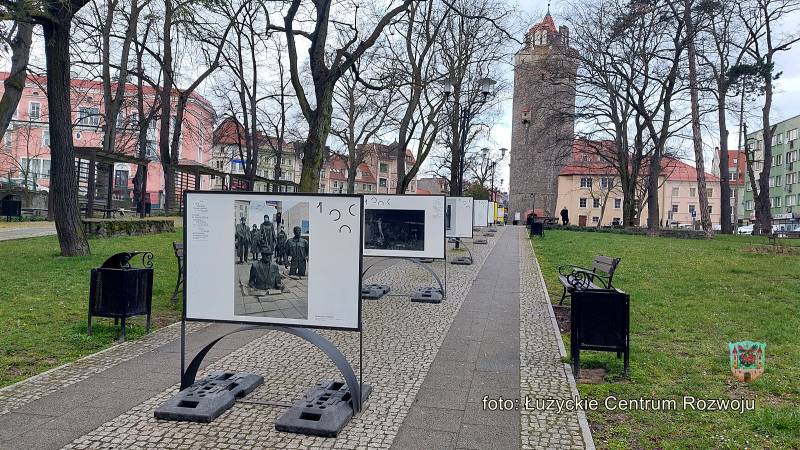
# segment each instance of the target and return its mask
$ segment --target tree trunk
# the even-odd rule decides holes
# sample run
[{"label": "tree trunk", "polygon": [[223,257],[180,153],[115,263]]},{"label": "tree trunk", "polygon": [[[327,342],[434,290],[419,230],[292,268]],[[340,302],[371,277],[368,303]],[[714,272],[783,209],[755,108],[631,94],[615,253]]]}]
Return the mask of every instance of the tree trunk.
[{"label": "tree trunk", "polygon": [[78,208],[74,151],[71,132],[70,81],[70,56],[69,49],[72,12],[65,10],[60,3],[59,7],[51,8],[51,14],[60,20],[43,24],[47,73],[47,91],[49,114],[49,126],[51,145],[51,166],[50,195],[53,199],[52,203],[56,228],[62,256],[84,256],[90,253],[89,245],[82,228]]},{"label": "tree trunk", "polygon": [[174,209],[175,191],[175,177],[171,152],[169,127],[171,118],[172,106],[171,99],[174,85],[173,72],[172,45],[172,36],[171,29],[174,10],[172,0],[168,0],[164,2],[165,9],[163,19],[164,23],[163,28],[162,61],[161,65],[164,79],[160,94],[160,113],[159,150],[164,179],[164,190],[165,198],[162,207],[165,212],[169,213]]},{"label": "tree trunk", "polygon": [[[718,85],[718,118],[720,147],[719,154],[720,188],[721,203],[720,214],[721,232],[724,234],[733,234],[734,225],[732,221],[731,190],[728,165],[729,165],[728,144],[728,139],[729,133],[727,128],[726,117],[727,108],[726,104],[727,88],[722,80]],[[738,164],[737,166],[737,175],[738,173]]]},{"label": "tree trunk", "polygon": [[330,129],[331,115],[317,112],[309,124],[309,129],[308,136],[302,147],[303,159],[300,186],[300,192],[313,193],[318,192],[319,186],[319,176],[323,161],[323,157],[325,150],[325,145]]},{"label": "tree trunk", "polygon": [[0,137],[4,136],[16,110],[24,88],[27,75],[27,70],[32,40],[32,34],[33,24],[22,22],[17,22],[17,32],[11,43],[11,66],[9,75],[4,81],[4,92],[0,101]]},{"label": "tree trunk", "polygon": [[[763,161],[762,168],[758,181],[759,186],[758,195],[754,192],[756,213],[756,217],[759,227],[759,234],[769,234],[772,230],[772,219],[770,199],[769,179],[771,170],[772,160],[772,152],[771,143],[773,132],[770,120],[770,115],[773,92],[772,75],[771,70],[765,78],[764,103],[762,110]],[[756,234],[754,226],[754,234]]]},{"label": "tree trunk", "polygon": [[648,178],[647,201],[648,212],[647,225],[649,231],[657,231],[660,226],[659,202],[658,198],[659,176],[661,172],[660,155],[660,151],[654,150],[654,154],[650,159]]},{"label": "tree trunk", "polygon": [[705,179],[704,160],[700,122],[699,99],[697,76],[697,70],[695,38],[695,32],[692,17],[692,0],[684,0],[684,19],[686,28],[688,60],[692,131],[695,160],[700,208],[701,226],[707,235],[713,235],[713,229],[708,208],[708,199]]}]

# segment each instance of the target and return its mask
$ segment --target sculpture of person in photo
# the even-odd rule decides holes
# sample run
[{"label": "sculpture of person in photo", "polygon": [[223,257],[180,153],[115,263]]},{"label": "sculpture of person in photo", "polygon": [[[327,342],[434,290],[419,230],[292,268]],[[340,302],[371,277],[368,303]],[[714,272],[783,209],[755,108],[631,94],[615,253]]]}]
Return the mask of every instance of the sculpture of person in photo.
[{"label": "sculpture of person in photo", "polygon": [[306,274],[306,268],[309,252],[309,244],[307,240],[300,237],[301,233],[301,227],[295,226],[293,229],[294,236],[286,242],[286,255],[290,260],[290,275],[305,276]]},{"label": "sculpture of person in photo", "polygon": [[261,260],[257,261],[251,266],[249,276],[248,287],[261,290],[274,290],[272,289],[282,290],[283,286],[278,265],[272,261],[270,255],[266,253],[261,253]]},{"label": "sculpture of person in photo", "polygon": [[560,210],[560,215],[562,220],[562,224],[565,225],[565,226],[569,224],[569,214],[568,210],[565,205],[564,207],[563,205],[561,212]]},{"label": "sculpture of person in photo", "polygon": [[238,263],[241,264],[248,261],[249,257],[250,236],[250,232],[245,222],[245,217],[241,217],[240,222],[236,227],[236,232],[235,241],[237,253],[239,259]]},{"label": "sculpture of person in photo", "polygon": [[262,259],[265,252],[271,258],[275,250],[275,231],[274,224],[270,220],[269,215],[264,215],[264,220],[260,227],[261,240],[260,245],[260,253],[262,253]]},{"label": "sculpture of person in photo", "polygon": [[279,264],[284,264],[286,257],[286,248],[287,236],[285,231],[283,225],[281,225],[278,232],[277,237],[277,244],[276,248],[277,262]]},{"label": "sculpture of person in photo", "polygon": [[259,260],[259,255],[261,243],[261,237],[260,232],[256,224],[252,224],[252,230],[250,230],[250,244],[254,262]]}]

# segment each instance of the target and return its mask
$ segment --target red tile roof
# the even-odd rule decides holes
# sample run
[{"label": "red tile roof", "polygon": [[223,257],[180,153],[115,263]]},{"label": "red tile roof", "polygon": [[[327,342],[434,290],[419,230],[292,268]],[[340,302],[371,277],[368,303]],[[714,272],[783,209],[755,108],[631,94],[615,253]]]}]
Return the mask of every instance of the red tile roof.
[{"label": "red tile roof", "polygon": [[432,194],[432,192],[426,189],[418,188],[417,187],[415,194],[420,195],[428,195]]},{"label": "red tile roof", "polygon": [[[617,176],[618,172],[610,161],[614,161],[614,141],[593,141],[585,139],[577,139],[573,142],[572,159],[560,170],[559,175],[598,175]],[[695,167],[672,157],[664,157],[661,162],[663,174],[671,181],[696,181],[697,171]],[[706,172],[706,181],[718,182],[719,178]],[[646,174],[646,167],[642,167],[641,173]],[[606,158],[601,156],[607,154]]]},{"label": "red tile roof", "polygon": [[[338,181],[347,181],[347,164],[344,158],[338,155],[332,155],[330,159],[324,163],[324,168],[328,170],[329,175],[328,178]],[[358,167],[355,182],[360,183],[365,183],[376,184],[376,178],[367,164],[363,162]]]},{"label": "red tile roof", "polygon": [[547,14],[541,22],[533,26],[530,30],[535,31],[541,29],[545,29],[552,33],[556,33],[556,27],[552,18],[549,12]]}]

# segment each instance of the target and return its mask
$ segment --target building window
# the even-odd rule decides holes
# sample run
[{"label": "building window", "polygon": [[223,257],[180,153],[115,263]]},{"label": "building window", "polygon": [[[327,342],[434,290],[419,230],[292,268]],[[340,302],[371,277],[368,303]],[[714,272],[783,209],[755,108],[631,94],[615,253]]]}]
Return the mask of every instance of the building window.
[{"label": "building window", "polygon": [[787,173],[785,177],[785,184],[788,185],[795,184],[797,181],[797,174],[795,173]]},{"label": "building window", "polygon": [[50,174],[50,160],[34,158],[21,158],[21,167],[23,172],[27,173],[28,178],[49,178]]},{"label": "building window", "polygon": [[794,206],[796,203],[796,196],[794,195],[787,195],[785,198],[785,205],[788,206]]},{"label": "building window", "polygon": [[710,215],[713,213],[713,209],[711,205],[710,204],[707,208],[709,216]]},{"label": "building window", "polygon": [[598,198],[593,198],[593,208],[599,208],[600,206],[600,199]]},{"label": "building window", "polygon": [[372,185],[371,184],[367,185],[368,187],[368,191],[372,192],[370,191],[374,190],[372,189]]},{"label": "building window", "polygon": [[33,121],[34,120],[39,121],[40,117],[41,106],[39,102],[30,102],[29,105],[29,119]]},{"label": "building window", "polygon": [[592,178],[588,177],[582,177],[580,180],[580,187],[583,188],[591,188],[592,186]]},{"label": "building window", "polygon": [[674,213],[678,213],[679,209],[679,205],[677,204],[672,204],[672,209],[670,210]]},{"label": "building window", "polygon": [[745,209],[749,211],[753,209],[753,202],[752,200],[748,200],[746,201],[745,202]]},{"label": "building window", "polygon": [[383,178],[380,178],[379,181],[379,187],[387,187],[387,179]]},{"label": "building window", "polygon": [[792,129],[794,130],[789,130],[787,133],[787,140],[790,141],[796,140],[798,136],[798,129]]},{"label": "building window", "polygon": [[707,188],[707,197],[709,198],[713,197],[713,188]]},{"label": "building window", "polygon": [[782,184],[782,177],[781,175],[777,175],[775,178],[775,185],[777,186],[781,186]]},{"label": "building window", "polygon": [[50,145],[50,137],[49,130],[43,130],[42,139],[42,146],[45,147],[49,147]]},{"label": "building window", "polygon": [[773,167],[776,167],[782,165],[783,161],[783,154],[773,155]]},{"label": "building window", "polygon": [[688,206],[688,210],[690,214],[694,213],[696,209],[695,206],[696,205],[691,204],[689,205]]},{"label": "building window", "polygon": [[78,124],[85,126],[99,126],[99,108],[91,107],[79,107],[79,111]]},{"label": "building window", "polygon": [[116,124],[116,128],[120,130],[125,128],[125,116],[121,111],[117,113]]},{"label": "building window", "polygon": [[592,222],[596,224],[599,223],[600,218],[597,216],[593,216],[592,218]]},{"label": "building window", "polygon": [[778,196],[773,198],[771,204],[772,202],[772,208],[778,208],[782,206],[782,197]]},{"label": "building window", "polygon": [[615,198],[614,201],[614,207],[615,209],[619,209],[621,208],[622,200],[618,198]]},{"label": "building window", "polygon": [[696,197],[696,188],[690,188],[690,197]]},{"label": "building window", "polygon": [[379,166],[379,171],[383,173],[385,173],[389,171],[388,164],[386,163],[380,163]]},{"label": "building window", "polygon": [[147,156],[148,159],[157,159],[157,150],[156,141],[154,140],[147,140],[146,142]]},{"label": "building window", "polygon": [[675,197],[679,196],[679,187],[673,187],[672,190],[672,196]]},{"label": "building window", "polygon": [[582,208],[586,208],[587,206],[587,198],[580,198],[579,201],[579,207]]}]

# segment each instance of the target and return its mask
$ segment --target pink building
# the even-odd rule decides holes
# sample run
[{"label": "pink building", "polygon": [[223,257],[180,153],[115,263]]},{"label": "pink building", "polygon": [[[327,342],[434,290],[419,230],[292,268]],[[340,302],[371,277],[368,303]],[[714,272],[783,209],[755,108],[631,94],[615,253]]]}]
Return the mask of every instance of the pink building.
[{"label": "pink building", "polygon": [[[27,180],[29,186],[36,186],[45,188],[49,185],[50,163],[48,112],[45,77],[29,76],[10,126],[0,147],[0,177],[9,177],[16,181]],[[71,83],[71,99],[73,130],[73,142],[76,147],[102,147],[104,112],[102,84],[96,80],[73,79]],[[184,117],[178,156],[182,162],[208,164],[211,160],[212,135],[215,115],[211,104],[201,96],[195,94],[189,100]],[[126,84],[122,110],[116,124],[118,133],[114,152],[136,157],[138,145],[138,127],[148,118],[140,118],[136,107],[137,85]],[[164,203],[164,181],[158,153],[160,121],[157,111],[149,111],[147,115],[154,118],[149,121],[147,136],[147,157],[150,161],[147,173],[147,192],[155,209]],[[132,196],[133,180],[137,170],[136,164],[114,163],[114,200],[126,200]],[[157,93],[149,86],[144,87],[145,110],[150,110],[155,102]],[[209,178],[202,176],[200,188],[205,190],[209,185]],[[0,72],[0,82],[9,76],[8,72]],[[173,128],[175,119],[174,115],[170,119]],[[0,83],[0,96],[4,89]],[[101,191],[98,196],[105,197]]]}]

